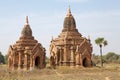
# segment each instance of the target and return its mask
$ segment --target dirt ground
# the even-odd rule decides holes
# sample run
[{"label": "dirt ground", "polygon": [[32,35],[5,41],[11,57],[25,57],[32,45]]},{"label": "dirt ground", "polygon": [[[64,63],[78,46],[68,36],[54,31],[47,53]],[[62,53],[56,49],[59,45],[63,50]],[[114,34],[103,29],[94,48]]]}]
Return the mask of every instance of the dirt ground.
[{"label": "dirt ground", "polygon": [[115,64],[110,64],[112,65],[108,65],[102,68],[98,67],[86,68],[81,67],[77,68],[63,67],[58,67],[55,69],[51,69],[47,68],[40,70],[34,69],[36,70],[30,71],[10,71],[8,70],[6,65],[0,65],[0,80],[120,80],[120,64],[116,66]]}]

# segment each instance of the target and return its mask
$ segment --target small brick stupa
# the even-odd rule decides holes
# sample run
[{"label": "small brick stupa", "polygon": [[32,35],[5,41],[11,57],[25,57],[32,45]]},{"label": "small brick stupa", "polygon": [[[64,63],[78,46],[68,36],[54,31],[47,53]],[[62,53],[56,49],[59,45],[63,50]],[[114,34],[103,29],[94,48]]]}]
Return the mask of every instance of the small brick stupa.
[{"label": "small brick stupa", "polygon": [[36,41],[32,35],[32,31],[28,22],[28,17],[26,17],[26,22],[23,29],[21,33],[21,35],[18,41],[15,41],[17,42],[13,45],[10,45],[8,52],[8,63],[9,69],[14,70],[31,70],[35,68],[40,69],[44,68],[45,66],[45,58],[46,52],[45,54],[45,49],[37,40]]}]

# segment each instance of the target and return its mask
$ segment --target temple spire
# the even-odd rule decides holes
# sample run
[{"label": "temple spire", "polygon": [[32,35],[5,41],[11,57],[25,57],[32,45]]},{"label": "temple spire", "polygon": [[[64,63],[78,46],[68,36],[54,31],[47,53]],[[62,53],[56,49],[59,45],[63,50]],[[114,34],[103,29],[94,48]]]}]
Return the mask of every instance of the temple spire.
[{"label": "temple spire", "polygon": [[22,35],[25,36],[32,36],[32,31],[29,24],[28,20],[28,16],[26,16],[26,21],[24,27],[22,31]]},{"label": "temple spire", "polygon": [[28,20],[28,16],[26,16],[26,25],[30,24],[29,23]]},{"label": "temple spire", "polygon": [[90,40],[90,35],[88,35],[88,39]]},{"label": "temple spire", "polygon": [[68,8],[67,16],[71,16],[72,14],[71,13],[70,4]]},{"label": "temple spire", "polygon": [[52,35],[52,41],[54,39]]}]

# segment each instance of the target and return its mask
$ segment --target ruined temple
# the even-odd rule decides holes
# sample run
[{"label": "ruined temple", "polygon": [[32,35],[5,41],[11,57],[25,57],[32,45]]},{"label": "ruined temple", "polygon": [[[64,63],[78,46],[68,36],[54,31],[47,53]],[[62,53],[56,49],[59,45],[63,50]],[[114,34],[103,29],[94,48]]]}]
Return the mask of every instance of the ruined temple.
[{"label": "ruined temple", "polygon": [[10,45],[8,52],[8,63],[9,69],[14,70],[31,70],[35,68],[40,69],[44,68],[45,66],[45,58],[46,52],[45,54],[45,49],[37,40],[36,41],[32,35],[32,31],[28,22],[28,17],[26,17],[26,22],[23,29],[21,33],[21,35],[18,41],[15,41],[17,42],[13,45]]},{"label": "ruined temple", "polygon": [[91,67],[92,65],[91,59],[92,47],[91,43],[90,38],[86,38],[82,37],[81,33],[79,33],[77,28],[76,27],[76,23],[74,18],[71,12],[70,7],[69,7],[66,17],[65,17],[62,31],[58,37],[59,38],[52,39],[54,38],[52,38],[50,46],[50,65],[53,66],[76,66]]}]

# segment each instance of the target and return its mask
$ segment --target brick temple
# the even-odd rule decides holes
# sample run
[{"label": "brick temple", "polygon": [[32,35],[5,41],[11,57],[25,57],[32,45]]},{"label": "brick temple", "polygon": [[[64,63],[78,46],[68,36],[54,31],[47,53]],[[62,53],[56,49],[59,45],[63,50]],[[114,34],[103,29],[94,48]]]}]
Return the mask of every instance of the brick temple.
[{"label": "brick temple", "polygon": [[76,27],[76,23],[74,18],[71,12],[70,7],[69,7],[66,17],[65,17],[62,31],[58,37],[59,38],[52,39],[54,38],[52,38],[50,46],[50,65],[53,66],[77,66],[90,67],[92,66],[91,55],[92,51],[92,47],[91,42],[89,37],[87,38],[82,37],[81,33],[79,33],[77,28]]},{"label": "brick temple", "polygon": [[28,22],[28,17],[26,17],[26,22],[23,29],[21,33],[21,35],[18,41],[15,41],[17,42],[13,45],[10,45],[8,52],[8,63],[9,69],[14,70],[31,70],[35,68],[40,69],[44,68],[45,66],[45,56],[46,54],[45,49],[37,40],[36,41],[32,35],[32,31]]}]

